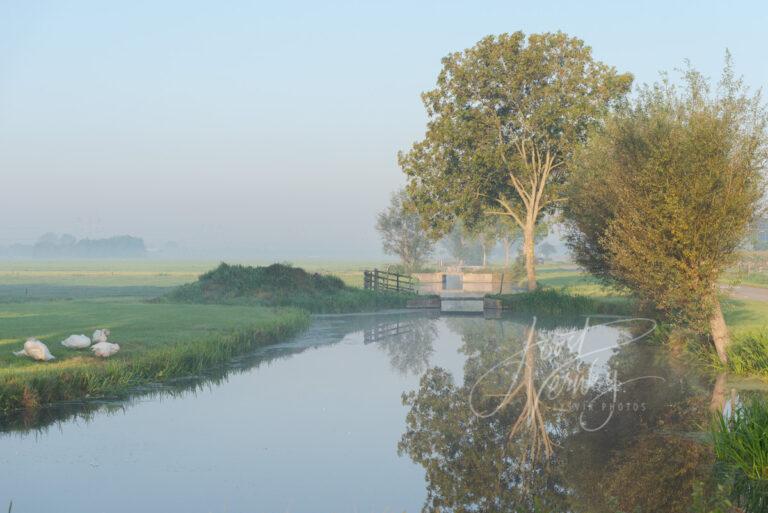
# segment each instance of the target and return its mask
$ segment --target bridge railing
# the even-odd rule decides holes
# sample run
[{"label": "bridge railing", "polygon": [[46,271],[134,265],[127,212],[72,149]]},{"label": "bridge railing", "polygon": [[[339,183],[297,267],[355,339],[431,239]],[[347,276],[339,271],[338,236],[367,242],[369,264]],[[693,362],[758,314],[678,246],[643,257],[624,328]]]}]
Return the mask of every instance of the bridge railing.
[{"label": "bridge railing", "polygon": [[409,293],[413,293],[415,289],[413,278],[411,276],[375,269],[371,271],[368,270],[364,271],[364,288],[368,290],[383,291],[389,291]]}]

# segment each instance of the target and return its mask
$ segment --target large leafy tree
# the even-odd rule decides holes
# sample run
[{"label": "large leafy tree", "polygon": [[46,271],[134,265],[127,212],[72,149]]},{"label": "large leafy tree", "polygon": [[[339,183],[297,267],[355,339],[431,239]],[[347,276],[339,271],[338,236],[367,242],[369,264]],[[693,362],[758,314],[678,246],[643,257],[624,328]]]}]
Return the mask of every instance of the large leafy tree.
[{"label": "large leafy tree", "polygon": [[400,165],[409,178],[409,192],[425,221],[436,235],[445,234],[458,217],[471,225],[484,215],[501,215],[510,217],[523,231],[528,288],[536,289],[534,246],[535,227],[540,216],[561,201],[561,188],[568,173],[568,161],[575,147],[583,143],[589,130],[611,106],[628,92],[633,78],[593,59],[590,48],[582,41],[562,33],[533,34],[527,37],[521,32],[485,37],[472,48],[445,56],[436,89],[422,94],[429,118],[425,139],[414,144],[410,151],[399,155]]},{"label": "large leafy tree", "polygon": [[717,296],[717,279],[734,260],[735,251],[746,235],[763,193],[763,172],[766,162],[766,112],[758,96],[750,95],[734,76],[729,62],[714,95],[704,77],[692,70],[686,72],[683,90],[667,82],[643,89],[634,103],[613,116],[576,161],[566,212],[572,223],[570,243],[577,261],[595,275],[633,290],[643,302],[659,310],[672,321],[710,333],[720,359],[726,362],[729,337]]},{"label": "large leafy tree", "polygon": [[405,191],[400,190],[392,195],[389,207],[378,215],[376,227],[381,236],[384,251],[389,254],[397,255],[406,269],[410,271],[417,269],[432,252],[434,248],[434,244],[423,228],[418,212],[414,209]]}]

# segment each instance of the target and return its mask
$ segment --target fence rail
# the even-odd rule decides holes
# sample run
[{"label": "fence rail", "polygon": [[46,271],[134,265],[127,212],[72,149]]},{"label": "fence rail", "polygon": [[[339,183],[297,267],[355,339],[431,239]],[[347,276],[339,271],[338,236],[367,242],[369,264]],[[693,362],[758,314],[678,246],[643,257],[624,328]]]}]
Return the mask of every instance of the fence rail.
[{"label": "fence rail", "polygon": [[364,271],[364,288],[369,290],[382,291],[391,291],[409,293],[413,293],[415,289],[412,276],[403,275],[396,273],[375,269],[371,271]]}]

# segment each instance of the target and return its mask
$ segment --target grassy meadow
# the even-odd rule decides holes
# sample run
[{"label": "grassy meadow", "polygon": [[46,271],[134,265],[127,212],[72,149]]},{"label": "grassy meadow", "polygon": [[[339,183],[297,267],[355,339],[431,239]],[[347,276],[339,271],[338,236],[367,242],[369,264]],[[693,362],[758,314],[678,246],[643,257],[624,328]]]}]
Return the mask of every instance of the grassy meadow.
[{"label": "grassy meadow", "polygon": [[[118,394],[133,386],[196,373],[209,367],[227,363],[232,357],[262,345],[289,337],[308,326],[308,315],[300,310],[208,305],[154,304],[129,300],[86,300],[10,303],[0,304],[0,324],[2,331],[0,342],[0,412],[20,408],[33,408],[48,402],[94,396]],[[88,350],[65,349],[59,342],[71,334],[91,334],[97,327],[110,327],[110,341],[120,343],[121,351],[107,360],[96,357]],[[28,358],[14,356],[12,352],[21,348],[25,339],[32,335],[46,343],[56,359],[49,362],[36,362]]]},{"label": "grassy meadow", "polygon": [[[603,303],[614,304],[628,303],[629,298],[625,295],[602,285],[592,277],[580,271],[575,266],[551,265],[545,265],[537,270],[538,283],[545,287],[559,290],[569,295],[590,297]],[[727,325],[737,337],[756,332],[768,332],[768,302],[753,300],[746,300],[723,297],[721,301]]]},{"label": "grassy meadow", "polygon": [[[251,304],[184,304],[153,300],[171,292],[177,286],[195,281],[203,273],[217,266],[217,262],[197,261],[126,260],[93,260],[89,261],[0,261],[0,411],[22,408],[33,408],[51,401],[118,394],[130,387],[196,373],[208,367],[224,364],[233,357],[261,345],[290,337],[308,325],[309,317],[305,310],[287,307],[276,308]],[[121,344],[121,351],[107,360],[98,359],[88,350],[73,350],[62,347],[60,341],[72,334],[91,335],[96,328],[111,329],[110,341]],[[311,271],[339,277],[349,286],[362,285],[362,270],[378,264],[374,263],[337,264],[318,261],[306,265]],[[35,337],[46,343],[57,360],[40,362],[13,355],[28,337]]]},{"label": "grassy meadow", "polygon": [[[0,262],[0,410],[34,406],[55,400],[119,393],[130,386],[196,373],[207,366],[218,365],[256,346],[285,338],[308,325],[308,311],[343,311],[403,306],[398,302],[367,302],[361,289],[363,269],[386,268],[386,264],[371,262],[296,262],[310,272],[339,277],[347,288],[320,307],[316,296],[304,295],[279,304],[277,308],[235,300],[226,305],[201,302],[166,300],[178,286],[195,282],[200,275],[216,267],[217,262],[197,261],[114,260],[110,261]],[[516,311],[546,311],[556,315],[587,313],[627,313],[631,308],[631,298],[609,289],[571,265],[545,264],[538,268],[538,279],[545,290],[533,295],[507,295],[501,299]],[[768,332],[768,302],[723,299],[726,321],[738,340],[748,340],[740,350],[744,355],[765,343],[759,334]],[[107,361],[95,358],[88,350],[78,351],[64,348],[59,342],[73,333],[91,335],[95,328],[111,328],[111,340],[121,344],[121,351]],[[57,359],[46,364],[13,355],[27,337],[36,337],[46,343]]]},{"label": "grassy meadow", "polygon": [[[216,267],[221,262],[215,261],[162,260],[95,260],[41,261],[0,261],[0,286],[45,285],[50,286],[95,287],[119,287],[134,286],[173,287],[196,280],[199,275]],[[338,276],[349,285],[362,287],[363,279],[363,270],[376,267],[385,268],[387,264],[379,262],[335,262],[319,260],[290,262],[308,271]],[[245,265],[264,265],[272,263],[267,261],[229,261]]]}]

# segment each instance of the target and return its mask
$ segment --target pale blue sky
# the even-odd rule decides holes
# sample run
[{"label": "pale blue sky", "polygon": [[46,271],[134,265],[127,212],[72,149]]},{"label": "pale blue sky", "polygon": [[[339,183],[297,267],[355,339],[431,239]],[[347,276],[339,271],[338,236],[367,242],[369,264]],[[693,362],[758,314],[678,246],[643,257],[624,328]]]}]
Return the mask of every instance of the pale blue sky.
[{"label": "pale blue sky", "polygon": [[406,148],[423,133],[425,117],[419,94],[433,85],[444,54],[468,47],[486,34],[562,30],[591,44],[596,57],[636,76],[638,83],[656,80],[659,70],[672,70],[687,58],[707,75],[718,76],[726,47],[732,51],[737,70],[754,89],[768,83],[765,28],[768,24],[768,5],[764,2],[517,2],[326,2],[66,1],[0,0],[0,174],[2,181],[0,244],[34,239],[45,231],[69,232],[81,237],[129,233],[152,241],[179,240],[191,247],[219,248],[223,257],[236,251],[271,258],[328,257],[367,258],[381,254],[373,226],[376,212],[385,207],[390,192],[404,183],[396,163],[396,151]]}]

